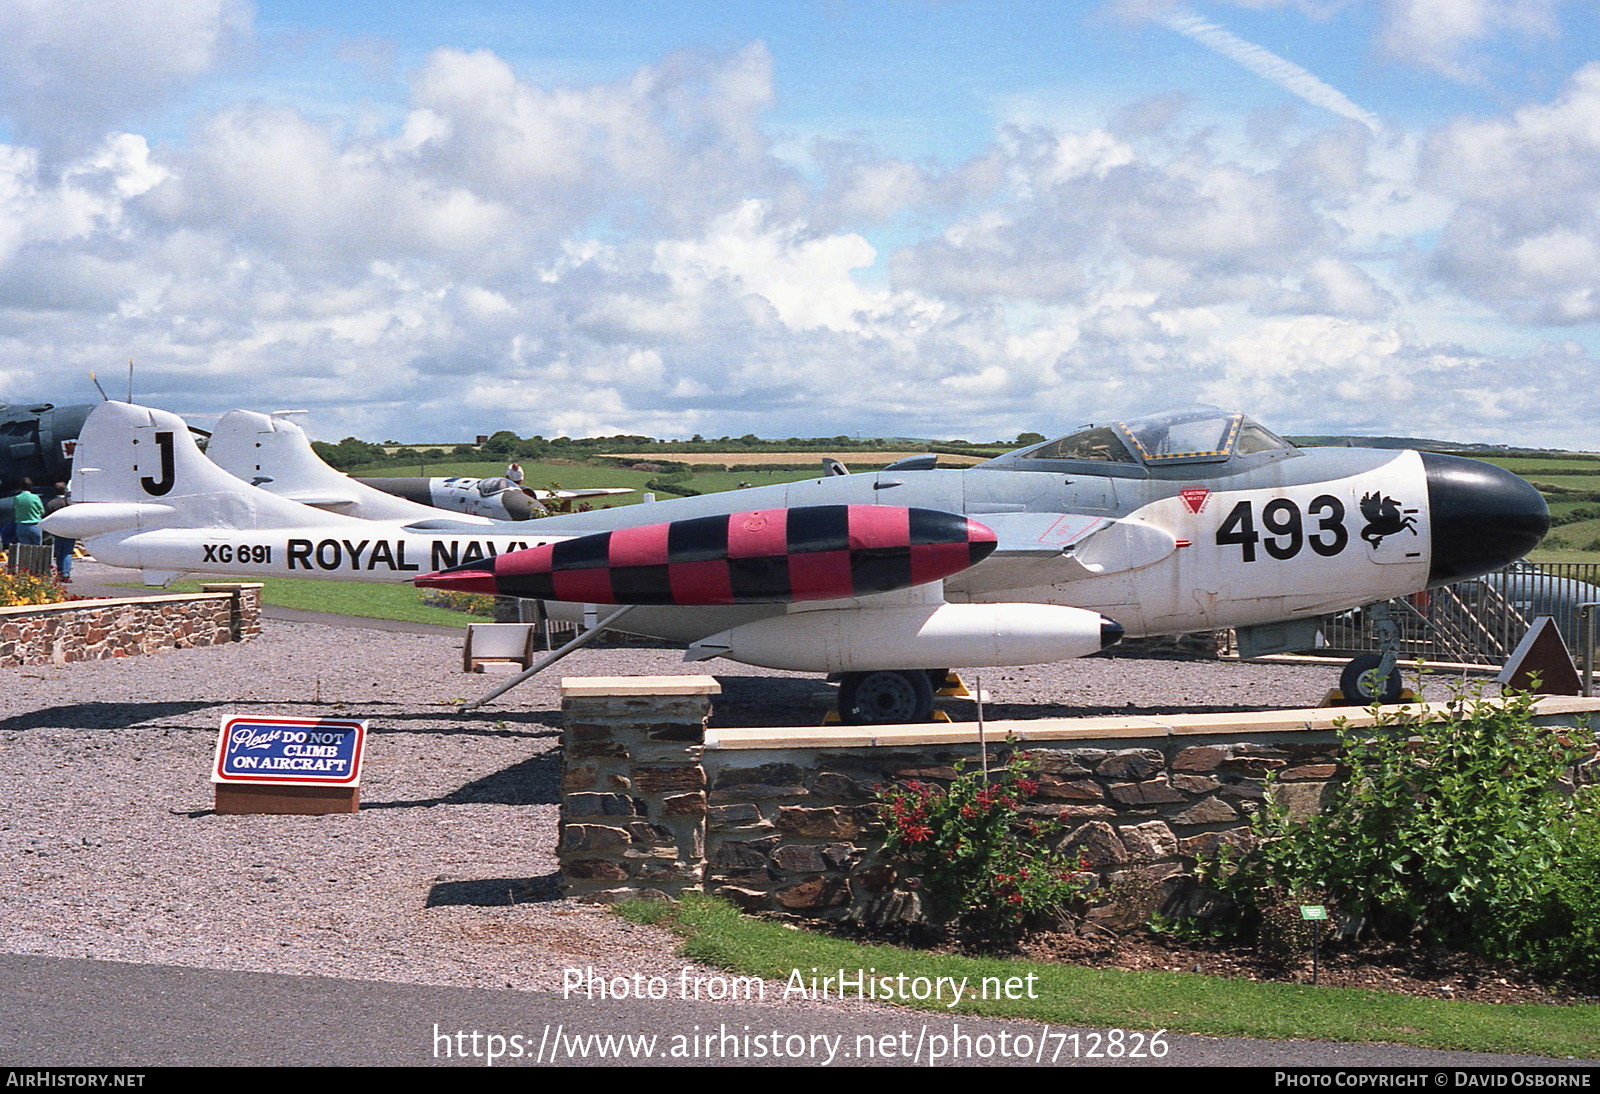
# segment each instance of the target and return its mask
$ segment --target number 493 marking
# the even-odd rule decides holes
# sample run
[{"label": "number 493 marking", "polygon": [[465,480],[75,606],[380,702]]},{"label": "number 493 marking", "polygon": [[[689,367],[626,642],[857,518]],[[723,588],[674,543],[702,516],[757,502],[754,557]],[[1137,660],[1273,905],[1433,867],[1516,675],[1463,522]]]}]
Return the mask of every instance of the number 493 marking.
[{"label": "number 493 marking", "polygon": [[1305,520],[1298,505],[1289,499],[1275,499],[1262,506],[1260,521],[1266,536],[1257,530],[1253,502],[1246,500],[1236,504],[1217,531],[1215,541],[1219,545],[1240,545],[1243,562],[1256,562],[1258,543],[1273,559],[1284,560],[1296,557],[1307,544],[1318,556],[1329,557],[1339,554],[1348,545],[1349,535],[1344,523],[1345,508],[1338,498],[1327,494],[1315,497],[1306,509],[1305,516],[1317,522],[1314,530],[1307,534]]}]

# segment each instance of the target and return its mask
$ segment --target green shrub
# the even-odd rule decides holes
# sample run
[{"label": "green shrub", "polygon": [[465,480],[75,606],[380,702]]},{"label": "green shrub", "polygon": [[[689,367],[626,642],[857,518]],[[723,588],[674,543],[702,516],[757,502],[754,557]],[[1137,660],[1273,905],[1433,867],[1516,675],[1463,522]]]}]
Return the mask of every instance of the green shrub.
[{"label": "green shrub", "polygon": [[1590,787],[1581,793],[1570,832],[1564,833],[1565,847],[1543,893],[1514,920],[1516,944],[1513,954],[1537,968],[1586,976],[1600,976],[1600,788]]},{"label": "green shrub", "polygon": [[1554,961],[1557,952],[1570,970],[1600,972],[1600,948],[1571,931],[1575,916],[1600,914],[1600,802],[1593,794],[1574,794],[1561,782],[1594,748],[1592,731],[1540,728],[1531,722],[1533,696],[1516,692],[1497,704],[1475,696],[1457,696],[1443,717],[1429,717],[1409,708],[1381,711],[1374,729],[1337,728],[1348,778],[1330,788],[1320,813],[1298,822],[1273,803],[1257,817],[1258,847],[1242,858],[1213,860],[1202,868],[1204,879],[1232,901],[1238,914],[1231,926],[1244,936],[1258,933],[1267,909],[1285,899],[1334,904],[1344,936],[1407,939],[1477,952],[1489,957]]}]

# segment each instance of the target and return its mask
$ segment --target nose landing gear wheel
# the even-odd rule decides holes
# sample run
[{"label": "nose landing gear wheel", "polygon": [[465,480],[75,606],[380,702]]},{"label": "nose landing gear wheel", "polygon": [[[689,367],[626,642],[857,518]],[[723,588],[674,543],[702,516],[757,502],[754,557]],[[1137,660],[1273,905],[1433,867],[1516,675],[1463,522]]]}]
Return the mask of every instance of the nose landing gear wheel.
[{"label": "nose landing gear wheel", "polygon": [[1383,658],[1376,654],[1365,654],[1352,659],[1341,672],[1340,689],[1349,704],[1367,706],[1376,702],[1387,705],[1398,702],[1402,692],[1403,683],[1399,668],[1393,669],[1385,679],[1377,674]]},{"label": "nose landing gear wheel", "polygon": [[842,723],[862,725],[916,723],[930,720],[933,710],[933,688],[928,672],[924,670],[878,670],[880,671],[844,673],[840,684],[838,710]]}]

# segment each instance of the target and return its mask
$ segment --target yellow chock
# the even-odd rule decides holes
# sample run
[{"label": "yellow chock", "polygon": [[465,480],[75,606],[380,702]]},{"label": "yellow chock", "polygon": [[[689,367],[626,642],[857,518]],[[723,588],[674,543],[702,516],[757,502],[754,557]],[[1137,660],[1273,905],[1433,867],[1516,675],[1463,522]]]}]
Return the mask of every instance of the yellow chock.
[{"label": "yellow chock", "polygon": [[952,671],[948,673],[943,684],[935,689],[936,696],[945,697],[971,698],[972,694],[958,674]]},{"label": "yellow chock", "polygon": [[[946,711],[936,709],[931,713],[930,722],[952,723],[954,721]],[[842,720],[836,710],[829,710],[825,715],[821,724],[825,726],[830,725],[842,724]]]},{"label": "yellow chock", "polygon": [[[1320,708],[1338,707],[1349,705],[1346,701],[1344,694],[1339,688],[1331,688],[1318,706]],[[1417,702],[1419,698],[1413,689],[1403,687],[1394,705]]]}]

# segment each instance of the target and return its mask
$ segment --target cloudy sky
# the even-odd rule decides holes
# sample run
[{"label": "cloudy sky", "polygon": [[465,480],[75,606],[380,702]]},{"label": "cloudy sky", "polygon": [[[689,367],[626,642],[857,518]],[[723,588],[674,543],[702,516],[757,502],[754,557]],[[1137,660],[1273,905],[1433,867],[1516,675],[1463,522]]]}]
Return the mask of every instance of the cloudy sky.
[{"label": "cloudy sky", "polygon": [[319,0],[0,0],[0,401],[93,399],[90,370],[119,398],[133,358],[135,399],[200,418],[233,409],[306,408],[313,436],[443,441],[508,427],[522,434],[911,435],[992,439],[1203,400],[1248,410],[1279,431],[1394,433],[1600,450],[1600,7],[1591,0],[646,0],[393,0],[365,3]]}]

